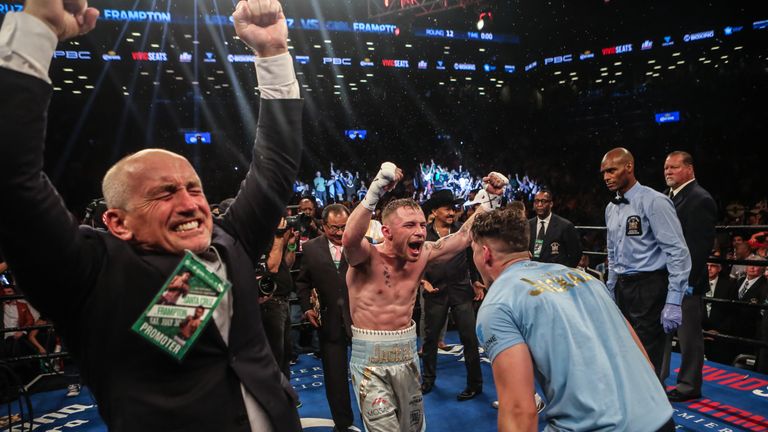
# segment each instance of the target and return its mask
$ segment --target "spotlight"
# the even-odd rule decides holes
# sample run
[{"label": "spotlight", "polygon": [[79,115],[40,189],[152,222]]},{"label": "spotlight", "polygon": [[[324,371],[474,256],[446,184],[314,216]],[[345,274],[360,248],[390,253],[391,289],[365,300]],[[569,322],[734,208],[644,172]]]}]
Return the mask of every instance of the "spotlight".
[{"label": "spotlight", "polygon": [[478,20],[476,25],[478,30],[481,30],[491,23],[493,19],[492,14],[490,11],[480,12]]}]

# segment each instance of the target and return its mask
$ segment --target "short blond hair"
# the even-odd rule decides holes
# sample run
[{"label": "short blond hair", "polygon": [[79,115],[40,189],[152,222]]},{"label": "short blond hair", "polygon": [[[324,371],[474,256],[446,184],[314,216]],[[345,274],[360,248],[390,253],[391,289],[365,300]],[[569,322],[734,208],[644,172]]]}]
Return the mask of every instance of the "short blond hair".
[{"label": "short blond hair", "polygon": [[403,208],[410,208],[416,211],[422,211],[421,206],[414,200],[410,198],[403,198],[390,201],[384,208],[382,212],[382,222],[384,222],[388,219],[390,215],[394,214],[398,209]]}]

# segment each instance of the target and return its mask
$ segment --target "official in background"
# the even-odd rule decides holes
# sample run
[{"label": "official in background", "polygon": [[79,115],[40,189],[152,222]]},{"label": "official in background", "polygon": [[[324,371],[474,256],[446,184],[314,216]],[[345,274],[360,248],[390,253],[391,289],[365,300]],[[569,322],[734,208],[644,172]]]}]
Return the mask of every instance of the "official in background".
[{"label": "official in background", "polygon": [[582,253],[580,238],[578,232],[572,222],[553,213],[553,194],[548,190],[544,189],[535,194],[533,206],[536,217],[529,220],[530,232],[530,239],[529,250],[534,261],[562,264],[569,267],[576,267],[580,260]]},{"label": "official in background", "polygon": [[[702,332],[702,324],[704,307],[701,296],[709,290],[709,281],[707,267],[707,259],[714,246],[715,238],[715,226],[717,219],[717,205],[709,193],[696,182],[692,155],[683,151],[674,151],[667,156],[664,166],[664,177],[668,188],[665,192],[672,200],[683,231],[683,235],[690,254],[691,268],[688,283],[691,291],[682,299],[682,323],[677,330],[678,342],[680,346],[681,361],[676,387],[666,392],[671,402],[680,402],[701,397],[702,373],[704,358],[704,344]],[[671,351],[671,344],[667,344],[662,369],[662,382],[669,374]]]},{"label": "official in background", "polygon": [[601,162],[600,171],[608,189],[616,194],[605,210],[609,272],[607,286],[616,301],[619,308],[637,333],[655,369],[657,376],[661,377],[666,339],[665,333],[672,333],[682,323],[682,313],[680,305],[687,289],[691,263],[680,224],[671,201],[668,197],[639,183],[634,176],[634,159],[630,152],[623,148],[615,148],[604,155]]},{"label": "official in background", "polygon": [[[326,395],[335,425],[335,430],[346,431],[353,423],[353,416],[349,384],[348,351],[351,341],[351,321],[346,276],[348,266],[341,241],[350,211],[342,204],[332,204],[325,207],[322,215],[324,236],[317,237],[305,243],[300,272],[296,280],[297,292],[305,318],[319,331],[320,348]],[[313,287],[316,291],[320,309],[319,316],[310,299]]]}]

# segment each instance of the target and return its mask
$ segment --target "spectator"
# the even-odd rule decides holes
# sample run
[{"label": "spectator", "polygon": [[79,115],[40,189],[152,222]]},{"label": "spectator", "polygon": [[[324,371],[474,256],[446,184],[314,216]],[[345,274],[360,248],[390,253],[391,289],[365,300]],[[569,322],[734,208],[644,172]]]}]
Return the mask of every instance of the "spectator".
[{"label": "spectator", "polygon": [[[763,304],[768,296],[768,282],[763,274],[765,267],[761,265],[746,265],[745,276],[733,282],[727,299],[758,304]],[[762,317],[761,310],[745,307],[732,307],[729,311],[729,318],[730,322],[729,329],[731,335],[752,339],[758,339],[760,322]],[[738,342],[731,345],[730,362],[739,354],[757,354],[756,348],[752,345]],[[746,260],[764,262],[765,259],[756,255],[750,255]]]},{"label": "spectator", "polygon": [[322,175],[320,171],[317,171],[313,180],[314,190],[314,196],[323,204],[328,203],[328,196],[326,193],[326,179]]},{"label": "spectator", "polygon": [[[3,333],[3,342],[1,352],[3,358],[26,356],[36,354],[45,354],[46,350],[37,339],[37,331],[18,330],[16,331]],[[40,319],[39,313],[23,299],[11,299],[3,301],[3,325],[4,329],[29,327],[37,324]],[[16,369],[25,383],[32,379],[38,371],[30,362],[20,362]],[[2,296],[13,296],[18,295],[12,286],[2,286]]]},{"label": "spectator", "polygon": [[[741,235],[734,235],[733,252],[729,258],[736,260],[746,260],[751,253],[750,245],[745,241]],[[742,264],[735,264],[731,266],[730,277],[735,280],[743,278],[746,273],[746,265]]]},{"label": "spectator", "polygon": [[[711,332],[729,334],[730,317],[728,312],[733,310],[731,307],[717,303],[711,303],[707,302],[705,306],[705,311],[702,326],[703,329]],[[722,266],[717,263],[707,263],[709,290],[705,293],[705,297],[712,298],[725,299],[729,298],[729,292],[732,282],[729,277],[721,274]],[[730,355],[729,343],[725,341],[705,336],[705,354],[707,359],[713,361],[725,364],[730,364],[733,359]],[[718,259],[720,255],[711,255],[709,259]]]},{"label": "spectator", "polygon": [[747,218],[747,225],[766,225],[766,211],[759,208],[752,208],[749,212]]}]

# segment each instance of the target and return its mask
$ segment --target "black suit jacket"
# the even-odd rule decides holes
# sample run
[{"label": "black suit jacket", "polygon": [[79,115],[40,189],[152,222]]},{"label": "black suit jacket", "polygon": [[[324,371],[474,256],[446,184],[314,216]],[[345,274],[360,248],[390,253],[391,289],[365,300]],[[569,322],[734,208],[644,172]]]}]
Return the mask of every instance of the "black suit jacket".
[{"label": "black suit jacket", "polygon": [[695,295],[703,295],[709,288],[708,284],[707,259],[714,247],[715,231],[715,226],[717,218],[717,206],[711,195],[694,180],[678,192],[672,199],[674,205],[683,230],[683,234],[690,253],[692,266],[689,278],[689,285],[693,287]]},{"label": "black suit jacket", "polygon": [[[582,249],[578,232],[572,222],[557,215],[552,213],[545,235],[540,256],[532,259],[536,261],[551,263],[558,263],[570,267],[576,267],[582,255]],[[537,216],[529,220],[530,234],[529,251],[533,254],[536,238],[540,225],[540,223]]]},{"label": "black suit jacket", "polygon": [[[733,307],[729,311],[730,319],[729,332],[731,335],[754,339],[756,339],[758,334],[762,316],[759,309],[748,307]],[[731,284],[729,292],[729,299],[759,304],[763,304],[768,296],[768,280],[762,275],[754,282],[753,282],[745,294],[740,300],[738,297],[738,292],[745,278],[740,278]]]},{"label": "black suit jacket", "polygon": [[[474,267],[469,264],[472,260],[472,252],[470,247],[463,253],[459,253],[444,262],[429,263],[426,268],[423,277],[439,290],[435,293],[428,293],[424,291],[424,302],[453,306],[473,301],[475,295],[471,282],[471,273]],[[436,231],[433,224],[428,224],[426,240],[435,242],[441,238]],[[458,232],[461,227],[455,223],[451,229],[451,233]]]},{"label": "black suit jacket", "polygon": [[317,290],[321,307],[322,323],[320,330],[321,336],[327,341],[338,341],[346,337],[351,339],[351,316],[349,306],[349,298],[346,281],[348,266],[344,253],[338,270],[335,265],[328,246],[328,240],[324,235],[303,243],[303,254],[300,272],[296,280],[297,294],[301,302],[302,312],[310,309],[310,295],[312,287]]},{"label": "black suit jacket", "polygon": [[263,100],[261,106],[251,167],[232,206],[222,218],[214,221],[212,241],[227,268],[228,277],[232,284],[233,312],[228,346],[212,319],[183,361],[177,362],[129,329],[180,261],[181,256],[140,250],[106,232],[78,226],[42,170],[46,113],[52,87],[39,79],[0,68],[0,93],[5,95],[0,107],[0,128],[8,134],[0,143],[0,158],[6,166],[0,171],[0,189],[8,200],[18,207],[18,211],[0,213],[0,243],[17,277],[18,285],[41,312],[52,319],[81,370],[84,381],[95,394],[100,414],[111,431],[250,431],[240,386],[244,386],[264,408],[275,430],[301,431],[295,404],[295,394],[279,370],[270,351],[261,323],[257,287],[253,275],[254,263],[263,251],[280,218],[298,168],[301,149],[301,100]]}]

